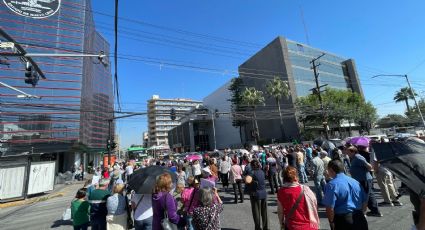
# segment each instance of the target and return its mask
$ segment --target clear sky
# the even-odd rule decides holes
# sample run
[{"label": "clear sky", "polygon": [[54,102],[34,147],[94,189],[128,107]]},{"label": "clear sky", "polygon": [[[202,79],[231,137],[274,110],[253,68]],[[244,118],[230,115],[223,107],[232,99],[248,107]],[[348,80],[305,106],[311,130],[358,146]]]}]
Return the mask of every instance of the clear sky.
[{"label": "clear sky", "polygon": [[[154,93],[163,98],[189,98],[201,100],[237,74],[237,67],[252,55],[280,34],[292,40],[308,44],[301,15],[303,13],[310,45],[317,48],[348,58],[355,59],[366,99],[372,101],[381,116],[390,113],[404,113],[405,108],[403,103],[395,104],[392,99],[396,90],[407,85],[403,78],[386,77],[371,79],[375,74],[408,74],[413,86],[420,96],[425,96],[425,13],[425,1],[421,0],[398,1],[378,0],[374,1],[364,0],[351,1],[331,0],[193,0],[128,0],[120,1],[119,12],[122,18],[119,22],[119,44],[118,53],[121,58],[118,63],[119,73],[119,86],[122,104],[122,111],[147,111],[146,102]],[[142,116],[120,120],[117,124],[117,131],[120,136],[122,147],[142,143],[142,132],[147,130],[146,117]],[[113,18],[104,14],[113,15],[115,1],[93,0],[93,8],[97,28],[113,46]]]}]

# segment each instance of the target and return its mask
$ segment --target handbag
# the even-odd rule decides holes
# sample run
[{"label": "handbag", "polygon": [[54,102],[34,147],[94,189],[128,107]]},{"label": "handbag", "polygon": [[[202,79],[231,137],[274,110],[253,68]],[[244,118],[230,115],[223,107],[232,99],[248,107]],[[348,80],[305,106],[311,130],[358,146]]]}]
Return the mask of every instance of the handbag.
[{"label": "handbag", "polygon": [[[178,229],[177,225],[171,222],[168,217],[166,201],[164,201],[164,217],[161,221],[161,225],[163,230],[178,230]],[[166,197],[168,194],[167,192],[167,194]]]},{"label": "handbag", "polygon": [[301,184],[301,190],[300,194],[297,199],[295,203],[290,210],[288,214],[285,218],[281,226],[281,228],[282,230],[287,229],[286,224],[287,220],[289,220],[293,215],[295,211],[298,207],[301,200],[304,195],[304,188]]},{"label": "handbag", "polygon": [[69,208],[66,208],[62,215],[62,220],[66,221],[67,220],[71,220],[71,208],[67,207]]}]

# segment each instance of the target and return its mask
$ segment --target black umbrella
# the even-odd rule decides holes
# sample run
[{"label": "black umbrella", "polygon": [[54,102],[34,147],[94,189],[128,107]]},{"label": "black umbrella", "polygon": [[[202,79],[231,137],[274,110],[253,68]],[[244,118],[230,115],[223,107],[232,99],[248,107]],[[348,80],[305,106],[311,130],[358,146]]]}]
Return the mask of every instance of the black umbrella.
[{"label": "black umbrella", "polygon": [[403,183],[417,194],[419,194],[423,191],[425,191],[425,142],[412,139],[401,142],[377,143],[373,143],[372,146],[378,160],[382,165],[394,173]]},{"label": "black umbrella", "polygon": [[343,147],[346,143],[345,141],[337,139],[331,139],[330,141],[334,144],[336,148],[338,148]]},{"label": "black umbrella", "polygon": [[169,169],[161,166],[153,165],[155,166],[148,166],[148,167],[137,170],[131,175],[131,178],[128,183],[129,187],[135,191],[135,193],[140,194],[153,194],[156,183],[157,178],[164,173],[169,173],[172,177],[173,182],[177,182],[177,175]]},{"label": "black umbrella", "polygon": [[335,148],[335,144],[334,146],[333,142],[326,140],[322,142],[321,148],[325,149],[326,150],[333,150]]},{"label": "black umbrella", "polygon": [[322,137],[320,137],[316,139],[313,141],[313,144],[318,146],[322,146],[323,142],[327,140],[326,139]]}]

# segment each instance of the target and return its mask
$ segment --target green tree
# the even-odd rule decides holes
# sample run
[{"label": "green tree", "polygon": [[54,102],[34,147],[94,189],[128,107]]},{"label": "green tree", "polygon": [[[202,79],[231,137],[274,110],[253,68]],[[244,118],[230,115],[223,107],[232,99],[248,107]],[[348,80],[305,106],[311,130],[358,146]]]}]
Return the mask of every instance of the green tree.
[{"label": "green tree", "polygon": [[[345,121],[354,122],[360,125],[368,131],[377,118],[376,108],[369,102],[367,102],[357,93],[346,90],[339,90],[330,88],[326,88],[325,92],[322,93],[322,98],[324,110],[328,124],[333,126],[340,127],[342,122]],[[309,125],[320,126],[323,120],[322,113],[320,106],[319,100],[317,95],[310,95],[298,98],[296,104],[300,112],[304,125]]]},{"label": "green tree", "polygon": [[260,135],[257,120],[256,114],[256,110],[257,106],[262,105],[264,105],[265,99],[262,91],[257,90],[253,87],[248,87],[250,88],[245,88],[245,89],[242,93],[241,97],[241,101],[244,106],[248,106],[252,109],[255,134],[256,142],[260,137]]},{"label": "green tree", "polygon": [[396,92],[394,97],[393,99],[396,103],[401,102],[405,102],[407,110],[407,112],[410,112],[409,100],[412,99],[413,99],[414,96],[418,96],[417,95],[413,90],[413,93],[411,92],[409,87],[405,87]]},{"label": "green tree", "polygon": [[243,143],[242,134],[242,127],[246,127],[247,121],[245,120],[239,115],[241,111],[242,103],[243,82],[242,78],[238,77],[231,79],[231,83],[228,89],[231,92],[231,96],[229,100],[227,100],[231,102],[232,122],[232,126],[239,128],[239,135],[241,142],[242,143]]},{"label": "green tree", "polygon": [[266,85],[266,89],[267,93],[269,96],[274,98],[277,105],[280,119],[280,126],[282,134],[282,140],[285,141],[286,137],[284,129],[283,121],[280,104],[282,98],[284,98],[288,99],[290,95],[290,92],[288,82],[286,81],[281,80],[281,78],[275,76],[273,80],[269,80]]},{"label": "green tree", "polygon": [[[416,105],[409,111],[406,111],[405,116],[409,119],[410,123],[410,124],[415,125],[422,126],[423,124],[419,115],[418,109]],[[423,115],[425,115],[425,99],[422,99],[418,101],[418,105]]]},{"label": "green tree", "polygon": [[406,126],[409,122],[410,123],[408,119],[404,116],[399,114],[389,114],[384,117],[380,118],[376,123],[380,128],[390,128],[395,126],[402,127]]}]

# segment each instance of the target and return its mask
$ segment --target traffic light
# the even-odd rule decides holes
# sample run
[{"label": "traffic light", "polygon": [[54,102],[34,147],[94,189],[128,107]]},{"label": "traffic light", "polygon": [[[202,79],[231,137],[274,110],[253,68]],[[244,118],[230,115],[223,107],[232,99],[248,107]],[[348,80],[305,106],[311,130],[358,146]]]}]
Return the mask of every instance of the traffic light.
[{"label": "traffic light", "polygon": [[27,62],[25,69],[25,78],[26,76],[25,83],[27,84],[31,84],[34,88],[37,84],[39,79],[39,75],[34,71],[32,66],[28,63]]},{"label": "traffic light", "polygon": [[176,112],[174,108],[173,107],[170,111],[170,116],[171,120],[174,120],[172,121],[176,120]]},{"label": "traffic light", "polygon": [[109,138],[107,141],[107,148],[108,150],[112,148],[111,147],[112,142]]},{"label": "traffic light", "polygon": [[217,109],[215,109],[214,114],[215,118],[219,118],[219,110]]},{"label": "traffic light", "polygon": [[117,146],[118,145],[114,142],[112,142],[111,145],[111,149],[115,149]]}]

